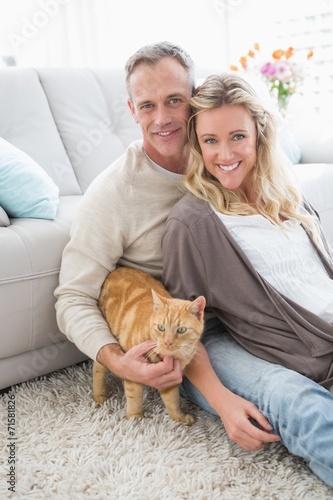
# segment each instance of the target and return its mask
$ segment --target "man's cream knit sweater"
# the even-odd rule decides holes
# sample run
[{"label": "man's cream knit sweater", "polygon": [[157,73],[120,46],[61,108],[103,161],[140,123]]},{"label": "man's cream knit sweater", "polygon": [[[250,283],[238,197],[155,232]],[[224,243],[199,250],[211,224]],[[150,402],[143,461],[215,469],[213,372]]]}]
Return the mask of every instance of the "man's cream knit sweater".
[{"label": "man's cream knit sweater", "polygon": [[100,348],[109,343],[116,342],[98,308],[97,303],[101,287],[107,275],[118,265],[126,265],[142,269],[157,278],[161,278],[162,266],[161,237],[164,225],[171,208],[183,196],[179,186],[180,175],[171,173],[153,164],[144,153],[141,141],[137,141],[128,148],[125,154],[113,163],[94,180],[83,197],[71,230],[71,238],[64,251],[61,267],[59,285],[55,292],[57,319],[60,330],[83,352],[94,360]]}]

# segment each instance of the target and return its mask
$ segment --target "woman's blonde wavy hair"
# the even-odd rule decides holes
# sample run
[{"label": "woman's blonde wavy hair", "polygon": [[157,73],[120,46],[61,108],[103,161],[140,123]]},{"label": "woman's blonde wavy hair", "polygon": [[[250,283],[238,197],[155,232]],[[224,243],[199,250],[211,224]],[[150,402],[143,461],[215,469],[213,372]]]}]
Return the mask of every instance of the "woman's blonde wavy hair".
[{"label": "woman's blonde wavy hair", "polygon": [[[190,102],[192,110],[188,131],[191,150],[188,168],[184,180],[186,188],[197,197],[207,201],[213,205],[217,211],[227,215],[250,215],[259,213],[278,226],[282,226],[281,216],[288,219],[293,217],[300,221],[309,231],[315,243],[323,250],[323,246],[320,235],[320,231],[317,220],[305,210],[301,193],[296,187],[292,175],[292,164],[280,148],[277,139],[277,128],[275,118],[263,105],[251,85],[241,77],[232,74],[210,75],[196,91]],[[254,203],[250,205],[246,200],[244,194],[241,189],[229,190],[223,187],[210,173],[205,167],[197,137],[196,130],[197,116],[202,112],[220,107],[225,105],[241,105],[249,114],[255,123],[257,138],[257,157],[252,179],[253,185]]]}]

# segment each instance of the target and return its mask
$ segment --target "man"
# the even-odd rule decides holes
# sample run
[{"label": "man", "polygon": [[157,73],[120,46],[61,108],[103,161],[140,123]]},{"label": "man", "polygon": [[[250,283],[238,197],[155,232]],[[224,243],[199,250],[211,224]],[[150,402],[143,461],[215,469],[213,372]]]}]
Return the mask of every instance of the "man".
[{"label": "man", "polygon": [[[57,300],[56,308],[59,327],[80,350],[106,367],[118,377],[161,389],[182,383],[182,374],[178,361],[167,356],[158,364],[149,364],[145,356],[154,345],[150,340],[124,353],[110,331],[97,306],[97,302],[102,284],[108,274],[121,264],[141,269],[161,279],[162,269],[161,236],[166,219],[171,209],[183,194],[178,186],[188,162],[187,125],[190,114],[188,102],[194,90],[194,65],[189,55],[178,46],[163,42],[141,48],[126,63],[126,81],[129,98],[128,104],[133,117],[142,129],[143,139],[130,145],[127,152],[97,177],[86,192],[72,227],[70,241],[64,250],[59,285],[55,293]],[[261,448],[266,442],[275,441],[280,438],[269,433],[271,426],[255,405],[235,395],[226,389],[228,396],[228,409],[234,409],[239,418],[234,425],[228,423],[228,432],[239,445],[252,450]],[[262,431],[250,423],[250,416],[262,426]]]}]

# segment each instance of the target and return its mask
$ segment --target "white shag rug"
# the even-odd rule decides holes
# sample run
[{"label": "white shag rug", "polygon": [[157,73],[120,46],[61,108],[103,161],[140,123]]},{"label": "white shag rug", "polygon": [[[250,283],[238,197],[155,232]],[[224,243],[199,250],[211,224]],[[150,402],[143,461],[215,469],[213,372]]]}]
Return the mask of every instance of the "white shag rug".
[{"label": "white shag rug", "polygon": [[[148,388],[145,394],[146,417],[141,421],[128,421],[124,418],[125,404],[122,382],[109,374],[110,398],[104,406],[97,406],[92,399],[92,363],[88,361],[17,386],[9,392],[1,395],[1,422],[0,498],[54,500],[108,499],[115,500],[246,500],[250,499],[265,500],[324,500],[333,498],[333,488],[328,487],[310,471],[300,459],[290,455],[281,444],[274,444],[259,452],[247,453],[229,441],[220,420],[183,400],[183,405],[196,416],[196,423],[190,427],[170,421],[157,391]],[[12,456],[15,460],[15,493],[8,491],[8,481],[10,453],[10,439],[7,423],[9,401],[15,401],[15,445],[12,450]]]}]

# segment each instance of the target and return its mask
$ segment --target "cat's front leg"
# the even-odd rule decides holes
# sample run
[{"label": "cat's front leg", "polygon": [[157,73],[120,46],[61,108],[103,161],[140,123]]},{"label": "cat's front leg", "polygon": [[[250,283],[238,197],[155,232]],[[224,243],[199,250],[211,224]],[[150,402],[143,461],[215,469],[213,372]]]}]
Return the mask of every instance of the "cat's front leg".
[{"label": "cat's front leg", "polygon": [[179,387],[175,386],[170,388],[160,391],[161,396],[170,417],[172,419],[176,421],[184,423],[191,426],[194,422],[194,417],[188,414],[184,414],[180,408],[180,402]]},{"label": "cat's front leg", "polygon": [[101,364],[94,360],[93,367],[93,398],[95,402],[99,404],[103,404],[108,398],[107,378],[108,370]]},{"label": "cat's front leg", "polygon": [[131,418],[140,419],[143,417],[143,412],[142,408],[143,404],[143,385],[132,381],[124,380],[124,387],[126,398],[127,405],[126,418],[129,419]]}]

